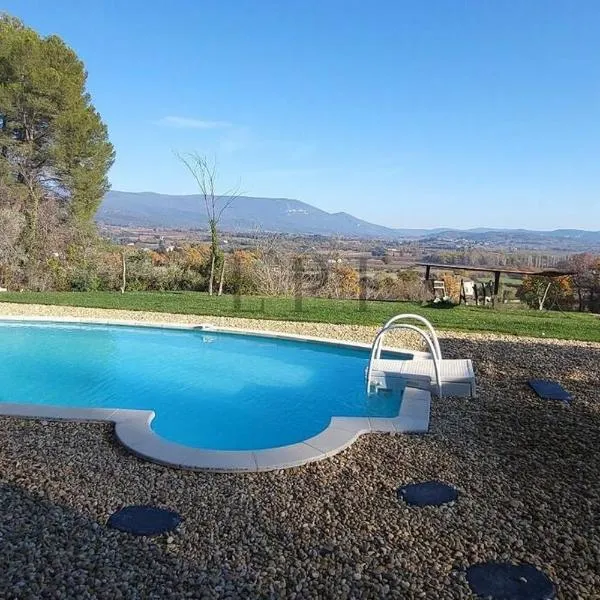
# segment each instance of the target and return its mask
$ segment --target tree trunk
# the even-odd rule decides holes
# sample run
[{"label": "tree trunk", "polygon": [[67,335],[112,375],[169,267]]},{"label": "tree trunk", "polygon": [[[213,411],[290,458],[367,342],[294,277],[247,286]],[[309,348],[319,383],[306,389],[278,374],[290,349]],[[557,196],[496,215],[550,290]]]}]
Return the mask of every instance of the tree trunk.
[{"label": "tree trunk", "polygon": [[208,292],[211,297],[213,294],[214,271],[215,267],[215,256],[213,252],[211,260],[211,266],[210,270],[209,281]]},{"label": "tree trunk", "polygon": [[27,213],[28,229],[28,234],[27,243],[29,252],[33,251],[37,238],[38,219],[40,200],[37,190],[34,189],[33,185],[28,185],[29,204]]},{"label": "tree trunk", "polygon": [[[6,115],[2,114],[1,116],[0,114],[0,119],[2,123],[2,127],[0,128],[3,134],[3,140],[6,133],[7,127],[7,119]],[[2,156],[2,157],[7,158],[8,154],[8,146],[5,144],[1,147],[0,152]]]},{"label": "tree trunk", "polygon": [[549,290],[551,286],[552,282],[550,281],[547,285],[544,293],[539,303],[539,310],[542,311],[544,306],[545,301]]},{"label": "tree trunk", "polygon": [[23,181],[27,186],[27,195],[28,195],[25,214],[26,224],[23,234],[23,238],[25,249],[25,254],[24,261],[26,277],[28,281],[28,285],[40,272],[39,256],[40,252],[37,235],[40,200],[37,191],[32,185],[28,185],[24,178]]},{"label": "tree trunk", "polygon": [[225,269],[225,255],[223,255],[221,268],[219,285],[218,292],[218,296],[221,296],[223,292],[224,275]]},{"label": "tree trunk", "polygon": [[120,290],[122,294],[124,294],[126,286],[126,264],[125,251],[121,252],[122,266],[122,284]]},{"label": "tree trunk", "polygon": [[215,219],[211,218],[209,221],[209,225],[211,236],[211,264],[209,282],[209,295],[213,296],[213,289],[215,277],[215,269],[218,252],[218,240],[217,223]]}]

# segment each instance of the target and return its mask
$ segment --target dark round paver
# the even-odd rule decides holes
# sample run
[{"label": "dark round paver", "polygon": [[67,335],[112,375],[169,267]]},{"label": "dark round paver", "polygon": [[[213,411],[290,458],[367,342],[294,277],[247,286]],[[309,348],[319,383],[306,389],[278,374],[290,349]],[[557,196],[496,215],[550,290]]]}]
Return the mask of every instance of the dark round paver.
[{"label": "dark round paver", "polygon": [[125,507],[112,514],[108,520],[108,526],[134,535],[145,536],[155,536],[173,530],[180,524],[182,519],[179,514],[173,511],[152,506],[144,505],[135,505]]},{"label": "dark round paver", "polygon": [[400,487],[397,491],[398,497],[409,505],[418,506],[438,506],[455,501],[458,497],[458,491],[453,486],[437,481],[428,481],[419,483],[410,484]]},{"label": "dark round paver", "polygon": [[467,580],[472,592],[479,597],[491,600],[552,600],[556,598],[556,591],[554,585],[547,575],[532,565],[523,563],[516,565],[509,563],[501,563],[489,562],[475,564],[467,569],[466,574]]}]

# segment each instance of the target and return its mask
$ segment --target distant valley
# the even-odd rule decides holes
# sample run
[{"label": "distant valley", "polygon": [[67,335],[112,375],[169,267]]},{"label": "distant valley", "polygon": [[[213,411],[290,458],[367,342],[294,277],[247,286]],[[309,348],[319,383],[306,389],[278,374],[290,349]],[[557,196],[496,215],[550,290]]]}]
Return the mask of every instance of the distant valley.
[{"label": "distant valley", "polygon": [[[550,231],[536,231],[521,229],[494,229],[482,228],[463,230],[442,228],[428,229],[391,228],[364,221],[344,212],[329,213],[307,203],[292,199],[277,198],[238,197],[223,214],[220,227],[225,231],[236,232],[273,232],[302,235],[317,235],[386,240],[424,239],[437,245],[453,247],[464,245],[544,249],[576,252],[600,250],[600,231],[561,229]],[[143,227],[165,229],[198,229],[206,227],[207,221],[202,197],[198,195],[170,195],[147,192],[135,192],[109,191],[95,217],[98,222],[108,225],[128,227]]]}]

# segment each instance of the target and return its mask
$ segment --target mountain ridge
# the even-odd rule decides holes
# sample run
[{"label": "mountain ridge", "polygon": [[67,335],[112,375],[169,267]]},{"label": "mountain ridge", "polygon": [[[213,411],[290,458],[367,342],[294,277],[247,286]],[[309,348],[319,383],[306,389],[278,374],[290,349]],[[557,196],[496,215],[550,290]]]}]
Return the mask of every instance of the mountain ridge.
[{"label": "mountain ridge", "polygon": [[[539,230],[479,227],[467,229],[460,229],[448,227],[426,228],[394,228],[376,224],[358,218],[344,211],[330,213],[305,202],[289,198],[272,198],[245,196],[238,198],[222,215],[221,228],[228,231],[256,231],[322,235],[397,240],[414,238],[467,240],[476,242],[512,239],[516,242],[526,238],[536,241],[540,239],[578,241],[600,248],[600,231],[594,231],[565,228],[547,231]],[[171,195],[152,192],[127,192],[112,190],[107,193],[96,216],[96,220],[101,223],[120,226],[183,229],[196,229],[206,227],[207,222],[202,195]]]}]

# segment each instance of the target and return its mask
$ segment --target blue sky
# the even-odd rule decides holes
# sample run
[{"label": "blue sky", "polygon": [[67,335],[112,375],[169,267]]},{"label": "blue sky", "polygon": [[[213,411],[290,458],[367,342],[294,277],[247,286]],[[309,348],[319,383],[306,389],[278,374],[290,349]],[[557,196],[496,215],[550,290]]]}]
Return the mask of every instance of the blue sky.
[{"label": "blue sky", "polygon": [[297,198],[329,211],[345,211],[377,223],[399,227],[474,226],[600,229],[600,2],[596,0],[438,0],[405,2],[396,0],[173,0],[169,2],[105,0],[4,0],[4,9],[44,34],[57,33],[73,47],[86,64],[93,101],[107,123],[118,155],[110,177],[114,190],[195,193],[193,182],[172,153],[194,151],[218,157],[223,189],[241,179],[241,190],[249,195]]}]

